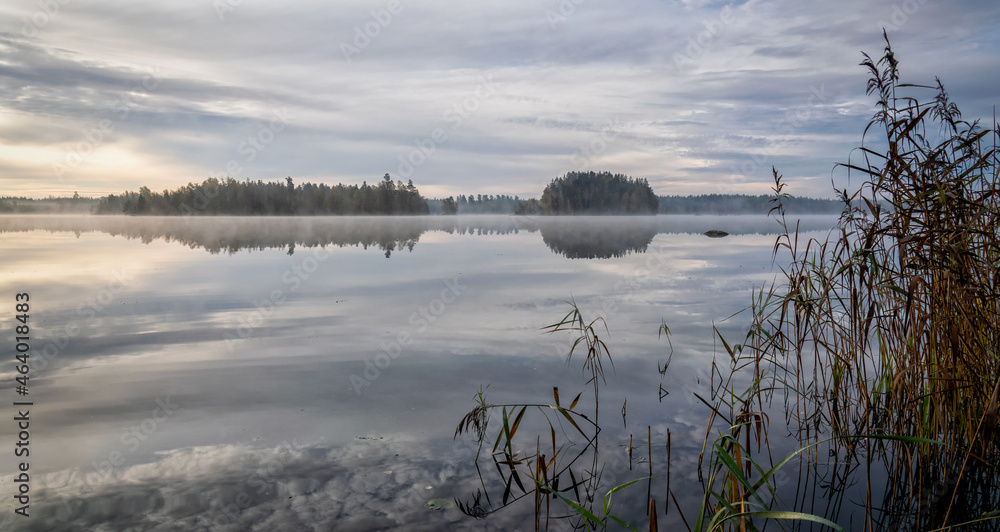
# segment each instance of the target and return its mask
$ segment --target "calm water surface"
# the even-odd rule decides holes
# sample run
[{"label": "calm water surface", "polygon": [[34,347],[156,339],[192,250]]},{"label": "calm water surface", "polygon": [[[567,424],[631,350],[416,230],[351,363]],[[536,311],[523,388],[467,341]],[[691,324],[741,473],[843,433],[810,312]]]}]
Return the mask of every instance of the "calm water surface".
[{"label": "calm water surface", "polygon": [[[12,330],[14,293],[29,292],[31,299],[30,519],[14,515],[11,483],[3,483],[2,530],[533,530],[531,496],[501,509],[503,487],[494,469],[475,466],[476,442],[467,436],[452,440],[455,427],[484,385],[492,402],[551,402],[553,385],[568,399],[583,391],[581,403],[594,404],[578,359],[565,361],[573,336],[539,331],[568,313],[572,299],[589,318],[605,317],[614,364],[600,393],[602,482],[609,486],[644,476],[650,458],[657,467],[666,462],[666,434],[672,433],[671,484],[682,506],[694,509],[700,497],[696,466],[708,412],[693,394],[709,395],[712,358],[726,356],[713,340],[713,323],[726,337],[742,338],[748,318],[725,319],[748,304],[753,290],[774,279],[771,257],[777,223],[762,217],[659,216],[654,218],[553,219],[498,217],[351,218],[161,218],[0,216],[2,323]],[[624,516],[642,508],[649,489],[662,505],[665,478],[626,489],[616,506]],[[11,417],[16,373],[6,364],[0,381],[6,409],[0,435],[10,446],[18,434]],[[472,501],[479,489],[486,519],[473,519],[453,507],[431,510],[427,501]],[[836,221],[831,217],[805,217],[802,227],[818,238]],[[668,371],[661,377],[656,368],[666,362],[671,347],[656,333],[663,322],[671,328],[673,353]],[[5,450],[0,475],[12,479],[18,464]],[[521,428],[548,438],[548,426],[539,418]],[[638,448],[630,462],[624,446],[631,434]],[[701,234],[712,228],[732,233],[718,240]],[[550,529],[570,529],[565,520],[551,523]],[[664,520],[679,525],[676,510]]]}]

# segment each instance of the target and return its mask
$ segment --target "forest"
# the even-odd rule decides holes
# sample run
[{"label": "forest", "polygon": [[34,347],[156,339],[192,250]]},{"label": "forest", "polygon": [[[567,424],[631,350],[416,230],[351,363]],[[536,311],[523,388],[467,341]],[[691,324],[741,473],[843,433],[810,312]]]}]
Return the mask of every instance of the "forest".
[{"label": "forest", "polygon": [[428,203],[411,181],[405,184],[400,181],[393,182],[389,174],[385,174],[381,182],[376,185],[331,185],[307,183],[295,185],[291,177],[286,177],[286,182],[240,181],[230,178],[223,180],[210,178],[199,184],[190,183],[173,191],[153,192],[144,186],[137,192],[130,191],[101,198],[94,212],[98,214],[156,215],[341,215],[364,214],[380,215],[401,214],[428,214]]},{"label": "forest", "polygon": [[564,215],[609,214],[656,214],[658,210],[658,199],[646,179],[634,179],[626,175],[592,171],[590,172],[570,172],[561,177],[552,180],[544,189],[541,200],[530,200],[519,206],[514,213],[521,214]]}]

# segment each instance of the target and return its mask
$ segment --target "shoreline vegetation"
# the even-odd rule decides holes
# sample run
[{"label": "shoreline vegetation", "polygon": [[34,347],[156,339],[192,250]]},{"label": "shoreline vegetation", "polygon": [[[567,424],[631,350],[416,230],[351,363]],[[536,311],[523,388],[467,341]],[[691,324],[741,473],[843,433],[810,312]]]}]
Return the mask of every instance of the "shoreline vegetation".
[{"label": "shoreline vegetation", "polygon": [[[882,58],[862,57],[870,76],[866,93],[877,98],[875,113],[862,136],[861,146],[835,168],[864,181],[857,191],[838,190],[843,206],[841,217],[825,238],[808,238],[788,220],[782,176],[772,167],[774,181],[771,214],[784,228],[773,246],[776,279],[755,291],[741,316],[749,322],[745,338],[727,339],[715,328],[720,360],[712,360],[710,395],[693,394],[705,407],[703,446],[697,457],[700,505],[683,507],[671,485],[671,440],[654,442],[650,425],[634,447],[631,433],[610,444],[627,448],[630,472],[634,450],[646,464],[629,478],[601,481],[607,463],[599,458],[599,388],[607,382],[603,367],[613,365],[606,339],[609,328],[601,316],[589,320],[573,300],[570,312],[543,332],[572,331],[575,338],[566,363],[583,358],[584,377],[594,390],[561,403],[558,387],[537,403],[490,403],[485,393],[492,383],[480,384],[473,407],[457,426],[453,437],[471,437],[480,447],[475,461],[494,462],[480,471],[484,493],[456,502],[461,511],[479,520],[523,498],[534,503],[534,530],[548,529],[550,521],[568,518],[574,529],[606,530],[611,526],[654,531],[673,506],[688,531],[752,531],[769,529],[975,531],[997,530],[1000,519],[1000,200],[1000,127],[965,121],[942,85],[901,84],[897,61],[886,34]],[[613,508],[612,499],[624,499],[641,481],[646,497],[623,514]],[[652,447],[666,444],[667,462],[653,466]],[[672,343],[665,360],[654,362],[661,376],[671,371]],[[487,485],[503,486],[503,497],[490,497]],[[657,334],[670,338],[669,324],[662,324]],[[795,451],[771,454],[789,442]],[[539,433],[518,427],[542,426]],[[620,414],[625,421],[627,396]]]},{"label": "shoreline vegetation", "polygon": [[[680,196],[656,196],[647,181],[609,172],[570,172],[547,185],[540,199],[523,199],[518,196],[481,194],[452,196],[442,199],[423,197],[413,182],[393,181],[387,173],[377,185],[333,185],[308,183],[296,184],[288,176],[284,183],[210,178],[199,184],[191,183],[173,190],[155,192],[144,186],[137,190],[97,198],[85,197],[51,197],[41,200],[22,197],[0,197],[0,214],[83,214],[149,216],[219,216],[440,215],[486,214],[560,216],[690,214],[767,214],[771,208],[769,195],[712,194]],[[785,210],[791,214],[839,214],[843,208],[842,200],[785,196]]]}]

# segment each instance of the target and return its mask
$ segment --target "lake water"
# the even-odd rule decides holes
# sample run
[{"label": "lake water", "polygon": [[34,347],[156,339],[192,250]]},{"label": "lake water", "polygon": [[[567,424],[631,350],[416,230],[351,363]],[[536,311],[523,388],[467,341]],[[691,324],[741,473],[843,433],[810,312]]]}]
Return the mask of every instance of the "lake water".
[{"label": "lake water", "polygon": [[[593,413],[593,394],[577,352],[567,365],[572,333],[544,334],[540,328],[561,320],[574,300],[587,319],[604,317],[597,329],[615,360],[600,388],[602,487],[646,476],[650,458],[658,475],[666,461],[666,438],[671,437],[671,487],[691,519],[702,494],[696,468],[709,411],[693,395],[710,396],[712,358],[726,357],[713,334],[713,324],[725,337],[741,339],[749,317],[726,318],[748,305],[754,289],[775,278],[771,260],[777,222],[760,216],[663,216],[639,218],[394,217],[320,218],[165,218],[0,216],[0,295],[5,344],[14,343],[15,293],[30,294],[31,360],[27,395],[17,395],[13,363],[2,368],[3,419],[0,434],[8,447],[0,461],[0,476],[14,478],[21,459],[11,454],[19,433],[13,401],[31,401],[30,412],[30,518],[15,514],[14,485],[3,483],[2,530],[532,530],[532,495],[502,507],[504,485],[486,447],[476,469],[476,440],[452,435],[483,385],[492,403],[550,403],[556,385],[565,404],[581,392],[580,409]],[[621,491],[614,510],[641,523],[648,490],[662,507],[667,479],[659,476]],[[548,441],[551,433],[540,413],[530,411],[520,431],[523,442]],[[822,237],[836,218],[818,215],[801,220],[806,235]],[[478,492],[480,520],[459,511],[454,500],[472,505]],[[674,507],[660,525],[682,526]],[[722,239],[703,235],[711,228],[731,233]],[[656,333],[664,322],[671,330],[670,342]],[[571,529],[569,520],[557,520],[549,529]],[[559,436],[573,437],[571,425],[562,423]],[[631,435],[635,449],[630,461],[626,447]]]}]

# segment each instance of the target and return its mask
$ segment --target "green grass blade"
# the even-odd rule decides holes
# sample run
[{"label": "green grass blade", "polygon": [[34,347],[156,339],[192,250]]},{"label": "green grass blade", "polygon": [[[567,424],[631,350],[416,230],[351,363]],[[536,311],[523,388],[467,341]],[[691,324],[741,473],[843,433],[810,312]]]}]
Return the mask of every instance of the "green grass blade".
[{"label": "green grass blade", "polygon": [[752,511],[735,515],[731,518],[736,519],[744,516],[751,517],[756,517],[768,519],[788,519],[793,520],[808,521],[820,524],[841,532],[846,532],[842,527],[824,518],[811,514],[801,512],[787,511]]}]

